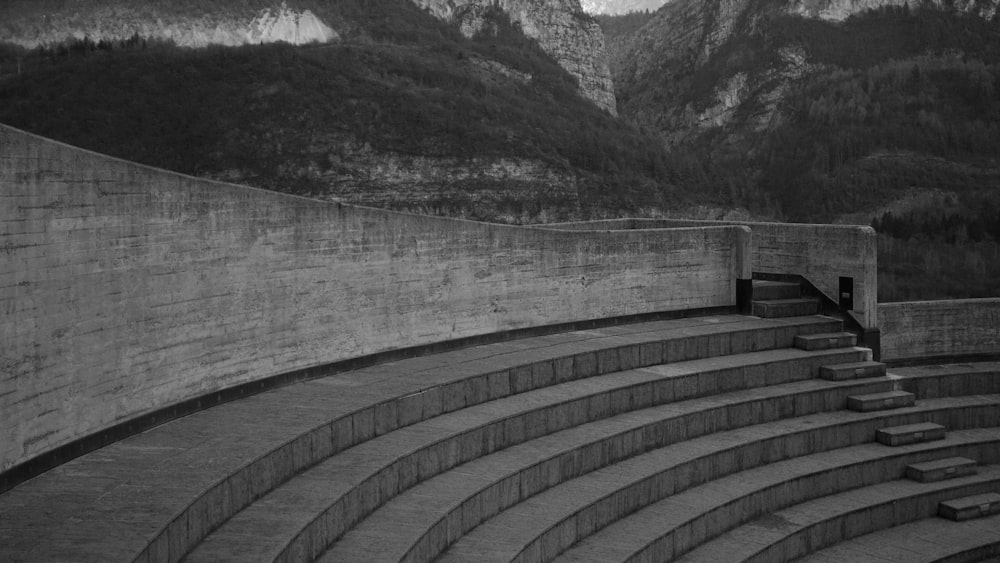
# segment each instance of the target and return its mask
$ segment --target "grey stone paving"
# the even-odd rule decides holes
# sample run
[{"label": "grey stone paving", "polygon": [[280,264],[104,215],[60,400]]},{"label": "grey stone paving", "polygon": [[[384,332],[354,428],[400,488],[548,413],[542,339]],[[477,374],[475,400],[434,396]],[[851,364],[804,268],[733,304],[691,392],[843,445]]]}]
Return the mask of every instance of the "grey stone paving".
[{"label": "grey stone paving", "polygon": [[[43,561],[74,560],[124,561],[133,559],[198,497],[211,491],[225,478],[289,444],[292,439],[321,427],[335,419],[384,400],[433,389],[452,382],[525,364],[526,358],[561,358],[576,351],[604,349],[607,345],[639,344],[667,339],[771,327],[790,327],[800,324],[829,325],[829,319],[759,319],[736,316],[718,316],[665,321],[554,335],[474,347],[435,355],[394,362],[293,385],[202,411],[131,437],[67,463],[0,495],[0,559]],[[374,423],[370,416],[353,420],[355,432],[365,433]]]}]

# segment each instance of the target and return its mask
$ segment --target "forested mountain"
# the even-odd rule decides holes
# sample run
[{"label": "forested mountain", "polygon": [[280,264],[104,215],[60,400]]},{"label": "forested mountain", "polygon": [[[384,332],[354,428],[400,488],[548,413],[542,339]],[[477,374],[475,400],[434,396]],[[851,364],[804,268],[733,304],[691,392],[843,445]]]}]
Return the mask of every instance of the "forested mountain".
[{"label": "forested mountain", "polygon": [[743,0],[735,2],[676,0],[643,21],[641,17],[601,19],[607,30],[621,115],[662,139],[680,164],[680,185],[712,195],[717,205],[746,207],[756,214],[782,220],[871,222],[884,232],[882,261],[907,283],[884,283],[884,299],[925,297],[930,290],[943,297],[1000,295],[995,211],[1000,207],[1000,28],[994,0],[916,4],[868,2],[877,8],[845,14],[847,3],[819,2],[812,11],[787,0]]},{"label": "forested mountain", "polygon": [[[658,212],[674,208],[680,201],[663,146],[581,96],[580,79],[566,70],[500,8],[474,11],[476,30],[467,29],[470,20],[439,17],[408,0],[299,0],[273,9],[309,13],[336,32],[336,40],[292,46],[285,42],[180,49],[170,37],[189,37],[192,23],[220,26],[238,36],[246,30],[238,22],[260,17],[261,0],[244,14],[245,2],[185,3],[159,2],[123,4],[117,0],[87,0],[66,7],[112,5],[118,18],[95,24],[91,12],[61,12],[51,16],[77,31],[103,25],[99,40],[86,35],[29,49],[9,41],[0,55],[0,122],[118,156],[183,172],[350,202],[503,221],[526,221]],[[30,27],[31,17],[0,17],[0,30],[18,36],[59,36],[50,26]],[[128,33],[149,20],[144,10],[161,10],[153,21],[170,21],[167,35]],[[573,54],[574,42],[555,44],[563,61],[585,61],[593,53]],[[584,32],[593,22],[576,7],[565,20],[545,12],[544,18],[578,22]]]}]

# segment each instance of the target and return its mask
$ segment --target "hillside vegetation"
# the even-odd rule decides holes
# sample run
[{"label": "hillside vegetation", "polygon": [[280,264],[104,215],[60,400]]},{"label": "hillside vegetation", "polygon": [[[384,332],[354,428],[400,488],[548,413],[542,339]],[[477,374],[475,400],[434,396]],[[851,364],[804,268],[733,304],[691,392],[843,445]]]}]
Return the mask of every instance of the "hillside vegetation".
[{"label": "hillside vegetation", "polygon": [[[1000,175],[1000,23],[946,9],[909,7],[885,8],[857,14],[839,23],[787,15],[776,0],[759,0],[735,21],[736,31],[701,63],[657,52],[657,42],[672,32],[654,17],[601,18],[615,48],[627,50],[611,57],[621,61],[638,52],[661,67],[659,71],[633,75],[615,68],[621,114],[660,136],[671,146],[681,183],[707,194],[719,205],[746,207],[759,216],[802,222],[834,222],[846,218],[875,226],[880,232],[881,300],[1000,296],[998,271]],[[944,193],[952,205],[917,204],[882,219],[900,201],[925,193]],[[723,92],[736,104],[719,113],[721,124],[707,125],[703,118],[719,105]]]},{"label": "hillside vegetation", "polygon": [[[549,218],[589,217],[666,207],[678,201],[664,149],[652,138],[601,111],[578,95],[575,81],[496,10],[489,30],[470,41],[405,0],[352,1],[336,2],[337,17],[349,31],[339,43],[298,47],[281,44],[195,50],[140,40],[100,45],[85,41],[27,52],[9,47],[0,61],[0,121],[51,137],[121,157],[197,175],[233,179],[279,190],[323,196],[335,185],[338,194],[350,193],[355,169],[378,165],[383,155],[475,163],[504,159],[532,163],[576,188],[573,194],[536,184],[533,191],[455,206],[445,201],[407,201],[403,193],[398,207],[463,214],[483,219],[531,220],[543,212]],[[469,186],[480,192],[505,192],[508,182],[500,180],[494,184]],[[18,59],[23,72],[13,74]]]}]

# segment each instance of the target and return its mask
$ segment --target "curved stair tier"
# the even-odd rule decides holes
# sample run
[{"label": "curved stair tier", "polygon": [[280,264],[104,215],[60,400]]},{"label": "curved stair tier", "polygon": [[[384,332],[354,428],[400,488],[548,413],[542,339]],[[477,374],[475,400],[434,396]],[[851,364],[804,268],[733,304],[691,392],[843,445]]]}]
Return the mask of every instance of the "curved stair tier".
[{"label": "curved stair tier", "polygon": [[909,480],[895,480],[822,497],[775,512],[732,530],[695,549],[676,561],[682,562],[766,562],[789,561],[842,541],[894,526],[934,516],[937,512],[939,502],[957,497],[1000,490],[1000,465],[981,466],[976,475],[932,483],[919,483]]},{"label": "curved stair tier", "polygon": [[[563,382],[670,362],[789,347],[797,335],[841,330],[841,322],[825,317],[759,319],[732,314],[642,323],[559,333],[482,345],[371,366],[290,385],[203,410],[86,454],[4,492],[0,499],[0,551],[10,561],[140,560],[176,561],[226,520],[288,479],[332,455],[392,431],[466,407]],[[351,506],[366,511],[378,504],[379,498],[355,496]]]},{"label": "curved stair tier", "polygon": [[840,563],[846,561],[854,563],[968,563],[1000,560],[1000,514],[990,517],[956,522],[940,518],[927,518],[859,536],[818,551],[798,560],[799,563]]},{"label": "curved stair tier", "polygon": [[[579,425],[647,407],[697,397],[707,397],[686,409],[665,407],[643,418],[642,426],[613,420],[602,433],[596,433],[573,456],[583,453],[583,448],[601,452],[595,459],[611,462],[678,440],[697,435],[700,428],[749,423],[754,412],[763,418],[841,408],[847,396],[863,389],[888,389],[892,382],[834,386],[799,380],[815,378],[822,365],[854,360],[867,354],[868,349],[852,348],[816,352],[788,349],[732,355],[617,372],[588,380],[563,383],[476,405],[402,428],[346,450],[290,480],[228,521],[185,559],[190,562],[209,562],[228,556],[241,560],[303,560],[319,555],[317,548],[333,541],[340,533],[396,494],[439,473],[479,457]],[[796,381],[801,385],[771,386],[730,397],[719,392]],[[685,425],[686,434],[664,432],[661,427],[669,423]],[[366,556],[344,556],[348,559],[371,560]]]},{"label": "curved stair tier", "polygon": [[669,497],[616,522],[575,545],[555,560],[562,562],[630,561],[635,562],[673,560],[708,539],[765,514],[817,497],[899,478],[907,465],[961,454],[986,463],[1000,463],[1000,427],[955,431],[945,440],[894,448],[868,443],[802,456],[733,474]]},{"label": "curved stair tier", "polygon": [[1000,394],[1000,362],[993,361],[943,364],[909,367],[896,367],[891,369],[893,376],[899,379],[900,389],[916,394],[919,398],[930,398],[974,394]]},{"label": "curved stair tier", "polygon": [[[869,413],[833,412],[789,419],[786,423],[800,429],[794,440],[760,441],[755,434],[766,425],[748,426],[726,435],[712,435],[700,440],[690,440],[653,451],[565,482],[508,509],[480,525],[457,541],[441,556],[440,561],[549,561],[576,542],[597,530],[657,500],[730,473],[779,459],[872,441],[877,428],[928,420],[939,422],[951,428],[961,428],[1000,425],[1000,396],[976,396],[933,400],[912,408]],[[791,452],[777,456],[773,450]],[[738,449],[741,443],[752,449]],[[779,435],[792,433],[786,428]],[[721,451],[721,456],[709,455]]]}]

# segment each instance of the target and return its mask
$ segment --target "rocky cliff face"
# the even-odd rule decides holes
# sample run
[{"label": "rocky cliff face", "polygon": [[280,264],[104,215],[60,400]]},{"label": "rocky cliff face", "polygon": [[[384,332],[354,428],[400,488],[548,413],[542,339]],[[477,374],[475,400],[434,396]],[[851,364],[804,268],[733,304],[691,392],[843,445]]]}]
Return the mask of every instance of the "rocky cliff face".
[{"label": "rocky cliff face", "polygon": [[515,24],[519,25],[526,36],[537,41],[541,48],[579,81],[581,93],[601,108],[613,114],[617,113],[614,86],[608,65],[603,33],[596,21],[584,13],[578,0],[412,0],[418,5],[428,10],[438,18],[451,22],[459,27],[464,35],[470,37],[485,29],[489,10],[501,8]]},{"label": "rocky cliff face", "polygon": [[57,44],[67,40],[88,38],[96,43],[102,40],[121,41],[136,35],[145,39],[171,41],[182,47],[205,47],[211,45],[235,46],[283,41],[297,45],[335,40],[339,37],[337,32],[308,9],[298,9],[283,2],[256,10],[247,8],[238,12],[208,10],[202,13],[184,13],[170,12],[148,6],[132,9],[113,4],[83,4],[63,5],[49,9],[40,6],[18,11],[11,6],[0,10],[0,42],[11,43],[27,48]]},{"label": "rocky cliff face", "polygon": [[581,0],[581,4],[584,11],[590,14],[601,15],[620,15],[635,11],[654,11],[661,7],[667,0]]}]

